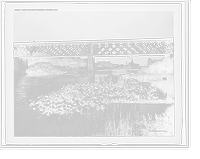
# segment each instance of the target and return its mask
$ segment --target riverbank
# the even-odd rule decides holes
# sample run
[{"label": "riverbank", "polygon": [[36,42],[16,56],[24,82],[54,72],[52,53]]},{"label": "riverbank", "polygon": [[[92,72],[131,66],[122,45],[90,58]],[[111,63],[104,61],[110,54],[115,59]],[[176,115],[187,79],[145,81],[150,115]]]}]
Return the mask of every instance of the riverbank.
[{"label": "riverbank", "polygon": [[53,65],[52,63],[48,62],[38,62],[31,65],[30,65],[26,71],[26,72],[29,76],[33,76],[48,75],[57,75],[65,73],[74,73],[83,72],[87,70],[88,69],[84,67],[70,68],[69,68],[65,66],[61,66]]},{"label": "riverbank", "polygon": [[119,76],[126,80],[131,79],[136,79],[140,82],[158,81],[167,81],[165,80],[173,81],[174,79],[174,74],[172,73],[140,73],[136,72],[136,73],[133,72],[129,74],[124,74]]}]

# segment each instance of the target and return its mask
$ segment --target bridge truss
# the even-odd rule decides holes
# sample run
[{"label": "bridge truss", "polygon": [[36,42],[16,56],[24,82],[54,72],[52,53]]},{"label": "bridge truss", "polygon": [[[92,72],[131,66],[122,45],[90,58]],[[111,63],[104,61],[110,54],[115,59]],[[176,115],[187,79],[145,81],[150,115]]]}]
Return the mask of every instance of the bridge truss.
[{"label": "bridge truss", "polygon": [[158,55],[173,54],[174,46],[173,39],[171,38],[167,38],[169,39],[148,39],[126,40],[118,40],[84,41],[80,41],[58,42],[43,42],[21,43],[15,43],[14,46],[14,57],[38,57],[61,56],[120,56],[143,55]]}]

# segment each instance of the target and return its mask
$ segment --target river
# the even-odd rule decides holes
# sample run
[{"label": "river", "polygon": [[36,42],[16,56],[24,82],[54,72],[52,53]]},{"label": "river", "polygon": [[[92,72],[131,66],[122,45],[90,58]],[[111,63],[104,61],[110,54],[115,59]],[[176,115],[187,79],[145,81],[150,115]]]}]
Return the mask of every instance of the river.
[{"label": "river", "polygon": [[[52,136],[56,135],[56,128],[63,132],[64,135],[70,136],[83,135],[86,130],[84,123],[87,120],[89,123],[91,119],[92,121],[90,114],[84,113],[81,118],[86,120],[77,119],[70,122],[64,122],[65,119],[62,119],[62,121],[57,122],[57,126],[53,123],[56,117],[48,118],[47,116],[43,115],[37,110],[32,110],[32,108],[28,106],[31,100],[35,99],[42,94],[46,94],[50,91],[54,89],[58,89],[62,84],[72,83],[77,82],[77,83],[88,82],[93,82],[91,81],[99,82],[103,80],[110,75],[117,76],[128,73],[133,72],[139,69],[98,69],[94,73],[90,72],[74,73],[68,73],[60,75],[48,76],[28,76],[25,74],[19,74],[15,73],[14,78],[15,76],[14,85],[14,113],[15,127],[14,132],[15,130],[15,136]],[[165,106],[165,104],[133,104],[133,107],[137,108],[141,112],[145,112],[146,108],[153,113],[156,112],[160,112]],[[129,79],[127,83],[142,84],[148,86],[152,85],[148,82],[141,83],[137,80],[133,79]],[[161,90],[158,92],[160,96],[166,95]]]}]

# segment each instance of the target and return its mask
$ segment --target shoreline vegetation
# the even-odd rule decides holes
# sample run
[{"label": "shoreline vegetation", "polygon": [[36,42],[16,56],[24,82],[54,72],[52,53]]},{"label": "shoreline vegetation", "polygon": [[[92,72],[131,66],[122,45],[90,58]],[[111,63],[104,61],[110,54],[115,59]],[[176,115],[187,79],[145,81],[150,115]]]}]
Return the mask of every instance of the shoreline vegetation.
[{"label": "shoreline vegetation", "polygon": [[77,67],[74,66],[74,68],[70,67],[55,65],[49,62],[40,62],[36,63],[28,67],[28,69],[26,71],[27,76],[33,76],[37,77],[44,76],[51,76],[55,75],[53,76],[64,75],[75,75],[84,74],[82,73],[86,72],[86,68],[85,67],[81,68],[80,69],[77,65]]},{"label": "shoreline vegetation", "polygon": [[[126,105],[122,104],[114,105],[116,104],[111,104],[102,112],[97,112],[94,108],[90,112],[91,119],[90,121],[82,115],[73,115],[69,116],[65,115],[61,115],[55,116],[55,114],[48,116],[49,121],[51,122],[54,128],[53,134],[57,136],[67,136],[67,132],[62,131],[61,126],[63,122],[67,119],[69,123],[72,119],[72,118],[76,119],[79,124],[79,131],[73,134],[69,133],[70,135],[77,136],[170,136],[174,135],[174,104],[169,105],[162,109],[161,113],[151,113],[147,108],[145,112],[139,112],[140,106],[139,104],[130,104]],[[85,126],[83,127],[80,126],[81,122]]]},{"label": "shoreline vegetation", "polygon": [[162,59],[163,60],[152,61],[150,58],[148,61],[148,66],[142,66],[136,73],[134,72],[127,74],[121,75],[122,78],[126,80],[129,79],[136,79],[140,82],[160,81],[174,81],[173,61],[174,60],[173,56],[172,59],[170,56],[167,56]]},{"label": "shoreline vegetation", "polygon": [[174,74],[172,73],[147,73],[143,72],[141,73],[135,72],[137,73],[131,72],[133,73],[123,74],[118,77],[124,78],[122,79],[126,80],[131,79],[136,79],[140,82],[146,82],[161,81],[173,81],[174,79]]}]

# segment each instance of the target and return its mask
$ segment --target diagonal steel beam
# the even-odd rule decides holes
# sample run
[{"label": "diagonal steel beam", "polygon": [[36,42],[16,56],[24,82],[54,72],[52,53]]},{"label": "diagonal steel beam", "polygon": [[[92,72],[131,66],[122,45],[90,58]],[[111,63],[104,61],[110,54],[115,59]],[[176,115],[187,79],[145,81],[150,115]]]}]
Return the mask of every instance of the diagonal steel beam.
[{"label": "diagonal steel beam", "polygon": [[83,54],[76,48],[74,47],[76,46],[72,45],[70,46],[75,50],[77,51],[76,52],[83,56]]},{"label": "diagonal steel beam", "polygon": [[130,44],[128,45],[132,45],[132,46],[128,46],[130,47],[123,53],[124,55],[128,52],[134,44]]},{"label": "diagonal steel beam", "polygon": [[[122,44],[114,44],[117,45],[113,48],[112,46],[112,50],[109,51],[109,52],[111,55],[113,51],[118,47],[120,47],[118,46]],[[116,54],[116,53],[115,52],[115,54]]]},{"label": "diagonal steel beam", "polygon": [[[121,47],[117,54],[120,53],[128,44],[123,44],[124,46],[122,48]],[[122,44],[121,44],[122,45]]]},{"label": "diagonal steel beam", "polygon": [[82,51],[83,49],[83,52],[87,54],[88,56],[89,52],[86,51],[88,50],[84,50],[85,49],[81,47],[84,45],[79,45],[79,47]]},{"label": "diagonal steel beam", "polygon": [[[100,52],[100,54],[106,55],[105,54],[99,47],[103,47],[100,45],[95,45],[94,48],[95,48],[97,53]],[[99,55],[98,53],[97,55]],[[104,49],[105,49],[105,48],[104,47]]]},{"label": "diagonal steel beam", "polygon": [[67,47],[70,45],[65,45],[65,47],[69,52],[75,56],[78,56],[75,54],[74,53],[72,50],[69,50],[71,49]]}]

